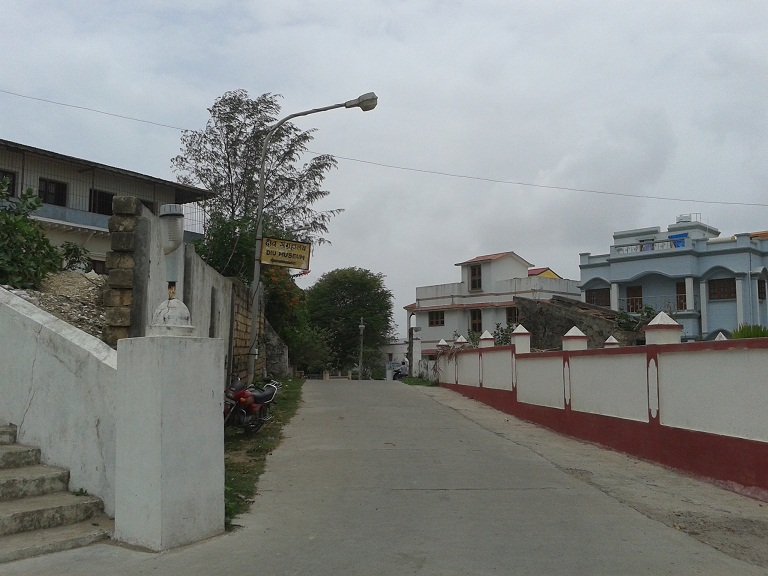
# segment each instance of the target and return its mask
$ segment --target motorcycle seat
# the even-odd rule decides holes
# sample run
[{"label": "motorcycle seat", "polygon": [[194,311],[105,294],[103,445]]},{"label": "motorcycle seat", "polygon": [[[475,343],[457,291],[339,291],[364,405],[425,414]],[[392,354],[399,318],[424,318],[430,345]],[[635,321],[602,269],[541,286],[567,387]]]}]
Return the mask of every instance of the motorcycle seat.
[{"label": "motorcycle seat", "polygon": [[255,389],[251,390],[255,403],[260,404],[266,403],[272,401],[276,393],[276,388],[269,387],[264,390]]}]

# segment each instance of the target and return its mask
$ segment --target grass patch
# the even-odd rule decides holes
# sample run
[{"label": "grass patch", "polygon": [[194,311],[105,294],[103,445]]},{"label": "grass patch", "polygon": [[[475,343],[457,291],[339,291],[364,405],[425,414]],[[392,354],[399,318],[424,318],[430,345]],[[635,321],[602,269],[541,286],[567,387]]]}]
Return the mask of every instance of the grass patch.
[{"label": "grass patch", "polygon": [[426,386],[430,387],[437,386],[436,382],[424,378],[416,377],[409,377],[411,376],[402,378],[402,380],[405,384],[417,386]]},{"label": "grass patch", "polygon": [[284,379],[276,398],[276,402],[269,408],[273,419],[267,423],[253,436],[246,436],[241,428],[229,427],[225,429],[224,447],[225,451],[225,525],[227,530],[233,529],[233,518],[249,510],[255,494],[258,478],[264,470],[267,456],[278,446],[282,438],[282,429],[295,414],[299,407],[304,379]]}]

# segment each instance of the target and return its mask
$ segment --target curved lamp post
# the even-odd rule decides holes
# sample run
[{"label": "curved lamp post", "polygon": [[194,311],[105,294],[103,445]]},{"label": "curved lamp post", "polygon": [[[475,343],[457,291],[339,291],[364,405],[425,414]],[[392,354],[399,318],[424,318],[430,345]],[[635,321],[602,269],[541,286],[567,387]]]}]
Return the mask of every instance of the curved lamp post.
[{"label": "curved lamp post", "polygon": [[296,117],[305,116],[338,108],[359,108],[364,111],[369,111],[375,108],[377,104],[377,97],[375,93],[371,92],[362,95],[355,99],[332,105],[308,110],[291,114],[278,121],[267,133],[264,138],[261,152],[259,176],[259,189],[257,211],[257,225],[253,279],[251,285],[251,336],[248,354],[247,382],[252,384],[255,373],[255,359],[258,348],[259,317],[260,313],[258,296],[261,264],[260,256],[263,236],[263,214],[265,195],[265,181],[264,177],[266,158],[271,138],[276,131],[286,122]]}]

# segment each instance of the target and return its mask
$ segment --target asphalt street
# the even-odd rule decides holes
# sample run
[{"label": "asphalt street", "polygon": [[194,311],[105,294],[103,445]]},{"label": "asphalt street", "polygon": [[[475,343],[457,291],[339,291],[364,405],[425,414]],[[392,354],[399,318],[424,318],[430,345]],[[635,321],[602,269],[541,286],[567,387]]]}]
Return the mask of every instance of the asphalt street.
[{"label": "asphalt street", "polygon": [[0,565],[2,576],[41,575],[255,574],[286,575],[475,575],[498,574],[545,575],[611,575],[658,574],[693,575],[768,574],[765,529],[768,524],[768,510],[763,504],[668,470],[563,437],[508,416],[445,389],[413,387],[398,382],[340,380],[331,382],[307,381],[300,410],[285,430],[285,439],[269,458],[252,511],[238,519],[241,529],[203,542],[158,554],[107,544]]}]

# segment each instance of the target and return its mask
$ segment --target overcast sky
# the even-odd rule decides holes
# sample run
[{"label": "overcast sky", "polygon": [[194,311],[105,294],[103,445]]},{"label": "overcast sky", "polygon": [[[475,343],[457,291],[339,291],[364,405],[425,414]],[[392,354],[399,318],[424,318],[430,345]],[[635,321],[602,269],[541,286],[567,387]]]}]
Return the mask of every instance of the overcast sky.
[{"label": "overcast sky", "polygon": [[[215,0],[77,1],[0,0],[1,90],[188,129],[203,129],[212,102],[226,91],[243,88],[253,97],[265,92],[282,94],[282,115],[341,102],[374,90],[380,105],[372,112],[340,109],[295,120],[301,129],[318,128],[310,150],[335,155],[340,163],[324,182],[331,194],[318,208],[346,210],[331,222],[330,244],[316,249],[305,287],[329,270],[355,266],[383,274],[395,297],[395,320],[403,330],[406,306],[415,300],[415,287],[460,281],[457,263],[479,255],[512,250],[536,266],[548,266],[564,277],[579,280],[579,252],[607,253],[615,230],[674,224],[677,214],[701,213],[701,220],[728,234],[768,229],[768,1],[680,1],[354,0],[219,1]],[[0,92],[0,137],[175,181],[169,160],[179,152],[179,130],[51,104]]]}]

